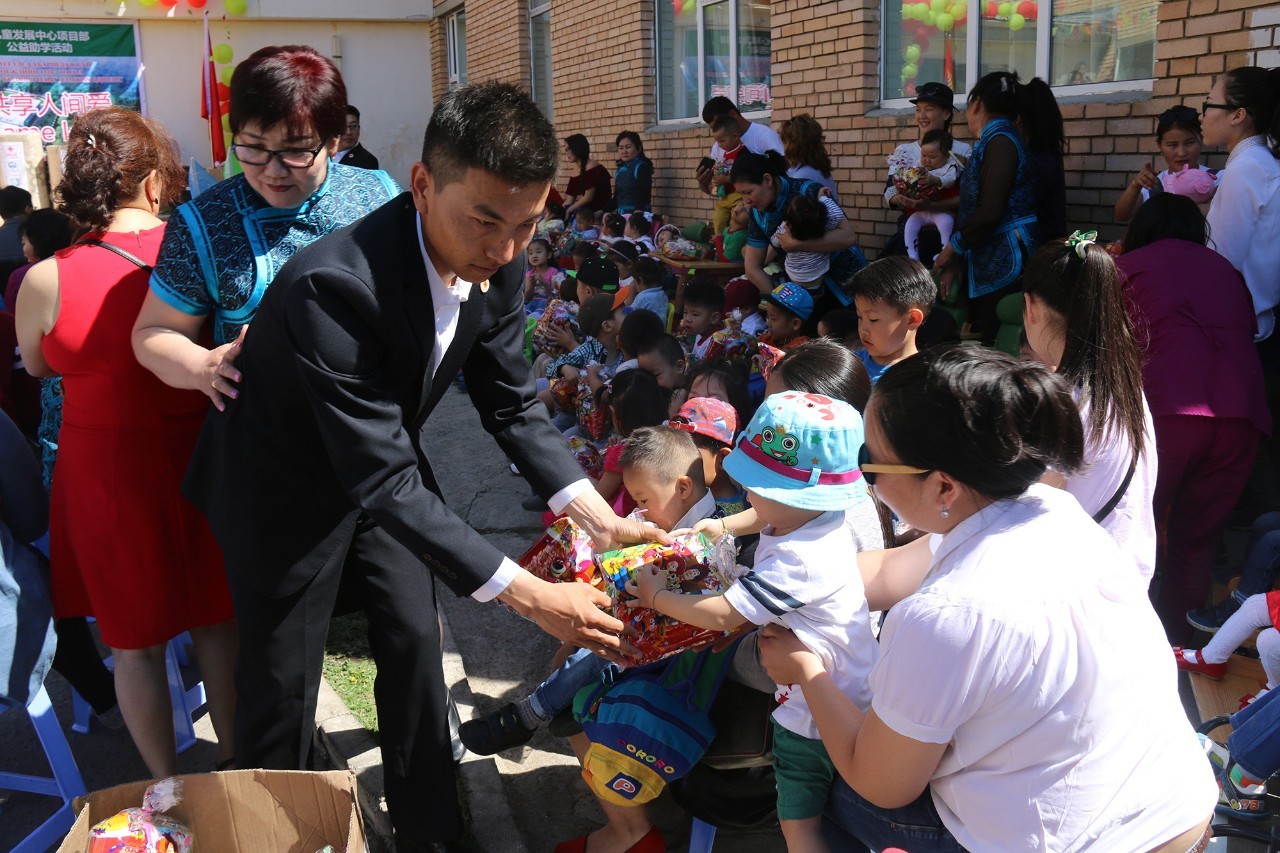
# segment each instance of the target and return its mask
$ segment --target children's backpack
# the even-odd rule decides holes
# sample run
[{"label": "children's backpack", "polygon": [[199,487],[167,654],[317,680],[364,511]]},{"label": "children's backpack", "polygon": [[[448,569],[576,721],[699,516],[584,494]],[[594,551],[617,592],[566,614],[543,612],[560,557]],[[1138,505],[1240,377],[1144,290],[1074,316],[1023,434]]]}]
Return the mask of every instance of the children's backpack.
[{"label": "children's backpack", "polygon": [[685,776],[702,757],[717,731],[706,713],[722,684],[737,643],[722,652],[687,652],[649,667],[630,670],[611,684],[590,685],[576,694],[573,712],[591,743],[583,759],[583,776],[596,794],[605,800],[620,805],[639,805],[657,798],[667,783]]}]

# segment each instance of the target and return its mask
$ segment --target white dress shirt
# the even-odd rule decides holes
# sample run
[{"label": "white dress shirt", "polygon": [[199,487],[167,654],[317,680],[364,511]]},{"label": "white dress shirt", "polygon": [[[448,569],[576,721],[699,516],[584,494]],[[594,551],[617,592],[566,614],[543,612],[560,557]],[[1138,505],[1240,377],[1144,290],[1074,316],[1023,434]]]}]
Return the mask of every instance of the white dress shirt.
[{"label": "white dress shirt", "polygon": [[[468,300],[473,284],[456,278],[452,285],[445,283],[427,252],[422,231],[421,217],[416,217],[416,226],[419,245],[428,278],[434,314],[435,336],[431,368],[433,378],[455,337],[462,304]],[[522,568],[509,558],[504,558],[488,581],[471,594],[479,602],[489,601],[504,591]],[[548,503],[553,512],[558,515],[577,497],[592,488],[590,481],[584,478],[567,486],[552,496]]]},{"label": "white dress shirt", "polygon": [[1280,244],[1280,163],[1267,147],[1264,134],[1239,140],[1229,157],[1210,207],[1207,218],[1210,229],[1210,244],[1242,274],[1253,298],[1258,328],[1255,340],[1260,341],[1270,336],[1275,327],[1274,309],[1280,304],[1280,264],[1276,264],[1276,246]]}]

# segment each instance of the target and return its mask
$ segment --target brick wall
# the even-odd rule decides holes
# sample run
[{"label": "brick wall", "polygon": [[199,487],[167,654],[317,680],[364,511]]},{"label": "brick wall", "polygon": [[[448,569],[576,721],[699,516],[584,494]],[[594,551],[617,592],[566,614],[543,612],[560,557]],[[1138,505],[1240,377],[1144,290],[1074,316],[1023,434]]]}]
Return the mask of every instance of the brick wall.
[{"label": "brick wall", "polygon": [[[1280,8],[1267,0],[1164,0],[1159,5],[1154,89],[1150,95],[1097,95],[1060,101],[1072,150],[1066,161],[1069,223],[1099,228],[1106,239],[1121,236],[1111,212],[1115,199],[1145,161],[1161,165],[1154,138],[1155,116],[1174,104],[1200,105],[1218,73],[1243,64],[1280,65]],[[874,254],[895,229],[896,214],[884,209],[882,198],[887,156],[898,143],[916,138],[911,112],[878,109],[880,5],[872,0],[776,0],[771,4],[773,124],[808,111],[822,123],[844,207],[856,224],[863,248]],[[655,167],[655,209],[681,223],[710,217],[710,200],[696,189],[692,170],[711,144],[709,133],[702,124],[656,125],[653,1],[554,0],[552,11],[555,117],[562,136],[579,131],[589,137],[594,157],[612,170],[614,136],[625,128],[639,131]],[[470,79],[500,78],[528,84],[527,6],[514,0],[468,0]],[[1216,168],[1225,161],[1221,151],[1208,151],[1204,160]],[[956,136],[970,139],[961,113],[957,113]],[[562,168],[561,189],[569,175]]]}]

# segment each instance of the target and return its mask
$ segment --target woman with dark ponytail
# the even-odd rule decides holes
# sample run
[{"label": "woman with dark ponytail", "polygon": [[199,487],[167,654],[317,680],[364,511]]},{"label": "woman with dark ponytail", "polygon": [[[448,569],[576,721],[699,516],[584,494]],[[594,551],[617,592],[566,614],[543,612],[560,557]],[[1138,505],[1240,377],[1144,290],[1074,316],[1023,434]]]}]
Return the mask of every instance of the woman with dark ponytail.
[{"label": "woman with dark ponytail", "polygon": [[56,192],[61,210],[90,232],[85,238],[30,268],[19,294],[17,316],[20,349],[28,371],[37,376],[62,375],[66,392],[51,494],[51,561],[53,601],[58,618],[95,615],[103,642],[113,650],[116,694],[124,720],[151,776],[163,777],[177,772],[173,720],[166,675],[166,643],[175,635],[192,632],[222,762],[231,760],[235,696],[233,673],[238,640],[222,556],[203,515],[181,495],[180,487],[209,404],[203,392],[170,388],[135,360],[130,338],[166,228],[157,213],[176,201],[185,183],[174,140],[161,126],[128,109],[112,107],[79,115],[69,138],[64,177]]},{"label": "woman with dark ponytail", "polygon": [[1079,232],[1070,239],[1050,241],[1033,256],[1026,268],[1024,321],[1028,342],[1036,357],[1064,378],[1074,390],[1084,424],[1085,464],[1078,472],[1056,472],[1066,478],[1062,486],[1077,498],[1081,506],[1109,533],[1130,560],[1129,573],[1145,587],[1154,573],[1157,542],[1152,504],[1157,474],[1154,429],[1142,392],[1141,359],[1126,309],[1119,275],[1107,251]]},{"label": "woman with dark ponytail", "polygon": [[1176,669],[1142,585],[1126,569],[1127,558],[1068,494],[1037,482],[1049,468],[1071,472],[1085,463],[1085,438],[1071,385],[1044,367],[976,346],[930,349],[900,363],[879,380],[868,405],[861,471],[878,496],[904,521],[933,535],[893,550],[858,555],[869,608],[888,609],[880,636],[880,659],[871,672],[872,708],[864,713],[836,686],[818,658],[785,629],[771,625],[761,629],[761,659],[774,681],[800,685],[837,774],[826,814],[849,838],[832,840],[832,849],[901,848],[916,851],[1109,849],[1185,853],[1205,838],[1217,798],[1217,786],[1179,700]]},{"label": "woman with dark ponytail", "polygon": [[[1203,144],[1225,146],[1229,155],[1207,217],[1214,247],[1241,272],[1252,295],[1258,322],[1257,340],[1268,339],[1276,326],[1273,310],[1280,304],[1280,265],[1276,261],[1276,248],[1280,243],[1280,68],[1264,69],[1253,65],[1230,70],[1218,78],[1202,106]],[[1280,346],[1263,348],[1264,367],[1280,371]]]},{"label": "woman with dark ponytail", "polygon": [[[745,274],[763,295],[771,293],[776,283],[764,270],[774,237],[783,220],[783,214],[792,198],[802,194],[816,199],[825,188],[813,181],[788,177],[788,163],[781,154],[769,150],[763,155],[743,150],[734,162],[729,178],[751,210],[747,241],[743,251]],[[778,247],[783,253],[793,251],[825,252],[830,254],[830,266],[819,292],[811,293],[815,302],[814,318],[822,316],[829,309],[851,306],[852,296],[847,284],[854,274],[866,265],[866,260],[855,245],[856,233],[852,221],[845,217],[818,239],[798,240],[784,230],[779,236]]]},{"label": "woman with dark ponytail", "polygon": [[1066,237],[1068,233],[1064,161],[1068,146],[1061,110],[1049,85],[1038,76],[1019,89],[1019,113],[1017,123],[1026,140],[1031,169],[1036,185],[1038,235],[1041,240]]},{"label": "woman with dark ponytail", "polygon": [[969,93],[966,114],[970,130],[980,135],[970,160],[960,179],[960,206],[955,233],[936,260],[934,268],[942,270],[941,294],[945,299],[955,282],[963,282],[970,300],[969,318],[985,344],[993,342],[999,323],[995,308],[1003,297],[1019,288],[1025,260],[1040,242],[1037,224],[1038,195],[1023,135],[1016,125],[1023,85],[1015,73],[992,72],[982,77]]}]

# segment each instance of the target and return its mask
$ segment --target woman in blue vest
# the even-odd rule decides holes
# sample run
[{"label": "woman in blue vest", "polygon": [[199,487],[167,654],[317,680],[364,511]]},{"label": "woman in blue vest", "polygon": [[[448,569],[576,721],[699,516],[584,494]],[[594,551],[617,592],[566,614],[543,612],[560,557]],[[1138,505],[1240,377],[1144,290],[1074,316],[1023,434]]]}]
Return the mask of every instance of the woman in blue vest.
[{"label": "woman in blue vest", "polygon": [[614,188],[616,211],[625,216],[637,210],[649,213],[651,208],[653,165],[644,153],[643,144],[637,132],[628,130],[618,134],[615,142],[618,154],[617,169],[614,179]]},{"label": "woman in blue vest", "polygon": [[[735,161],[729,178],[752,210],[746,245],[743,250],[744,270],[746,276],[764,296],[770,294],[776,284],[765,270],[772,238],[782,223],[784,211],[793,197],[803,194],[816,198],[825,188],[814,181],[787,177],[788,165],[784,157],[771,150],[763,155],[744,150]],[[830,254],[830,266],[820,293],[814,293],[815,309],[812,315],[815,324],[828,309],[849,306],[853,300],[847,284],[853,275],[867,264],[865,258],[855,245],[856,234],[853,222],[845,217],[828,230],[821,239],[797,240],[786,232],[779,235],[779,247],[783,253],[793,251],[826,252]]]},{"label": "woman in blue vest", "polygon": [[982,77],[969,93],[966,114],[969,129],[979,135],[971,158],[960,179],[960,208],[955,233],[936,261],[935,269],[942,269],[941,294],[944,299],[957,276],[965,282],[970,303],[969,318],[975,330],[981,333],[984,345],[993,342],[999,323],[995,309],[1001,298],[1021,288],[1020,277],[1027,258],[1039,243],[1036,182],[1032,178],[1026,144],[1016,125],[1022,85],[1015,73],[993,72]]}]

